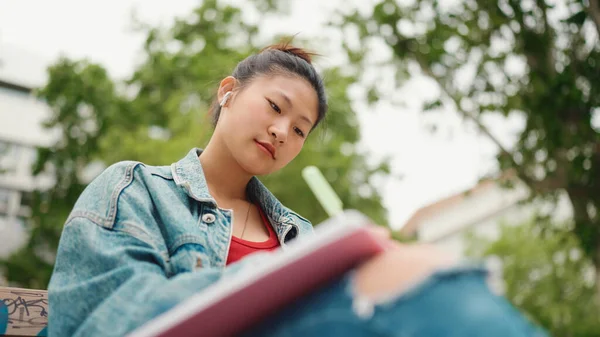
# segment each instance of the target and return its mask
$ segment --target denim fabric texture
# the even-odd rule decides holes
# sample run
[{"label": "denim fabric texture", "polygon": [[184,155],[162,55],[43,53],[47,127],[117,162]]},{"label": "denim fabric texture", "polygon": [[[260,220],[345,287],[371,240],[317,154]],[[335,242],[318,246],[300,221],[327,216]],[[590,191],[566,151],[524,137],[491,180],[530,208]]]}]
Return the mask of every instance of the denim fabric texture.
[{"label": "denim fabric texture", "polygon": [[386,298],[375,303],[357,295],[354,288],[354,272],[349,273],[316,292],[295,302],[274,316],[258,324],[242,335],[246,337],[293,337],[316,336],[365,337],[476,337],[547,337],[546,332],[531,323],[504,298],[491,293],[486,281],[487,271],[482,267],[467,262],[456,266],[441,270],[421,281],[408,290],[400,293],[391,294]]},{"label": "denim fabric texture", "polygon": [[[48,335],[52,337],[79,336],[123,336],[222,278],[239,276],[246,269],[266,261],[271,253],[256,253],[226,267],[226,261],[232,234],[233,215],[231,210],[220,209],[209,193],[198,156],[201,150],[193,148],[185,158],[170,166],[158,167],[136,162],[122,162],[112,165],[87,186],[75,205],[63,229],[53,274],[48,288],[49,306]],[[436,273],[416,284],[410,290],[388,296],[384,300],[370,301],[356,294],[353,283],[355,270],[291,305],[249,330],[245,335],[278,337],[339,336],[349,337],[376,336],[430,337],[438,336],[545,336],[504,299],[491,293],[485,282],[485,270],[478,267],[457,266]],[[314,235],[311,223],[283,205],[254,177],[247,187],[247,197],[261,206],[277,234],[282,250],[294,238],[309,238]]]},{"label": "denim fabric texture", "polygon": [[[258,253],[225,268],[232,232],[233,215],[231,210],[220,209],[209,193],[198,156],[201,150],[193,148],[187,156],[170,166],[158,167],[145,165],[139,162],[120,162],[109,167],[89,184],[76,203],[64,226],[58,249],[55,266],[48,288],[49,304],[49,336],[122,336],[223,277],[232,276],[268,257],[268,253]],[[261,206],[277,234],[282,248],[293,238],[313,235],[311,223],[283,205],[254,177],[247,187],[248,197]]]}]

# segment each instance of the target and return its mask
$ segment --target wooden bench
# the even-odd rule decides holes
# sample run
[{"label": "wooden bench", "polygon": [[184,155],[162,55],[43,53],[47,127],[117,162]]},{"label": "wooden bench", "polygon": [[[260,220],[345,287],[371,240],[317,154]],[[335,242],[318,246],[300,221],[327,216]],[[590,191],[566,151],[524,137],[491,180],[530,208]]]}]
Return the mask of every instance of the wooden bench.
[{"label": "wooden bench", "polygon": [[37,290],[17,288],[0,287],[0,336],[10,337],[23,336],[47,336],[48,308],[47,290]]}]

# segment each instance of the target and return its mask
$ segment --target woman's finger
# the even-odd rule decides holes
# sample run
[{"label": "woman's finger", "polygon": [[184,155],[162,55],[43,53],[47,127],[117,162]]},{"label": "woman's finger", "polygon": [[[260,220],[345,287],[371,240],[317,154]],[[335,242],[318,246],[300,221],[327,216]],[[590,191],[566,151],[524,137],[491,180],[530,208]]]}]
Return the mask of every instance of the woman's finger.
[{"label": "woman's finger", "polygon": [[368,227],[368,230],[376,236],[388,239],[391,237],[391,233],[389,229],[382,226],[376,225],[372,225]]}]

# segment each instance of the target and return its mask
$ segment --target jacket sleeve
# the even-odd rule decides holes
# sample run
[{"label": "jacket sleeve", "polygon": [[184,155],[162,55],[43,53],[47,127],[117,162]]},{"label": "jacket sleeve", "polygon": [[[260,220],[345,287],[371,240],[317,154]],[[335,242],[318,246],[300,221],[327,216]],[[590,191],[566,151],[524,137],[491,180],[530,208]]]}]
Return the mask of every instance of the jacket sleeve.
[{"label": "jacket sleeve", "polygon": [[162,257],[152,246],[127,234],[102,228],[85,218],[74,218],[64,228],[53,275],[49,287],[49,336],[123,336],[196,293],[201,291],[222,277],[235,277],[244,272],[246,268],[258,263],[264,263],[271,254],[256,254],[240,261],[230,268],[220,269],[214,267],[201,269],[195,272],[182,273],[168,279],[161,264]]},{"label": "jacket sleeve", "polygon": [[[130,223],[109,228],[103,226],[92,216],[85,216],[85,210],[72,215],[64,226],[60,241],[53,273],[48,289],[49,303],[49,315],[48,334],[52,337],[75,336],[123,336],[196,293],[224,277],[238,277],[246,268],[269,259],[270,254],[258,254],[226,268],[207,266],[192,272],[174,273],[168,272],[168,261],[161,249],[157,248],[155,243],[133,232],[135,228],[143,228],[141,224]],[[91,186],[91,190],[101,198],[104,194],[100,192],[105,186]],[[134,215],[120,214],[119,218],[131,219],[135,219]],[[127,213],[126,207],[117,211]],[[94,209],[90,205],[87,210]]]}]

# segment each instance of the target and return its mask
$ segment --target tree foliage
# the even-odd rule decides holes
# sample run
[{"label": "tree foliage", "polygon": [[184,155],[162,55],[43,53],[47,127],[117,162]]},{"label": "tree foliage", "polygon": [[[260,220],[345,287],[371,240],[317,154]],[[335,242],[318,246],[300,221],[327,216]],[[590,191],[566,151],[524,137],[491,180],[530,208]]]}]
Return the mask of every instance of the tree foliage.
[{"label": "tree foliage", "polygon": [[[49,79],[47,85],[39,91],[39,96],[47,102],[52,111],[47,127],[60,129],[61,139],[50,148],[40,148],[36,171],[50,173],[57,182],[50,190],[36,192],[34,214],[30,220],[31,236],[27,245],[4,262],[9,280],[22,286],[44,288],[49,279],[53,263],[52,254],[56,249],[64,221],[77,198],[90,179],[103,167],[121,160],[137,160],[152,165],[167,165],[181,158],[194,146],[203,147],[211,135],[210,117],[206,115],[220,80],[231,73],[238,61],[265,46],[256,45],[258,27],[244,21],[241,9],[212,0],[206,0],[188,17],[177,19],[170,28],[143,27],[147,37],[143,46],[144,60],[127,80],[119,83],[110,78],[103,66],[84,60],[60,59],[48,69]],[[330,108],[325,128],[317,129],[309,138],[302,153],[283,171],[263,178],[267,186],[287,205],[315,223],[325,220],[326,214],[301,178],[301,169],[309,164],[319,166],[339,194],[346,207],[359,209],[380,223],[386,223],[386,214],[379,195],[371,186],[372,177],[388,172],[385,162],[375,168],[366,164],[365,154],[357,152],[356,145],[360,136],[358,124],[347,93],[348,86],[356,80],[344,74],[337,68],[324,69]],[[308,45],[299,40],[294,41],[299,44]]]},{"label": "tree foliage", "polygon": [[[532,0],[468,0],[449,3],[435,0],[396,1],[392,0],[378,0],[368,9],[342,10],[331,22],[347,31],[344,44],[349,59],[359,71],[366,68],[374,51],[389,51],[392,57],[378,66],[393,69],[397,86],[401,85],[412,67],[435,83],[440,94],[424,104],[424,110],[454,109],[498,146],[498,165],[501,171],[512,171],[529,186],[533,197],[555,199],[560,192],[566,191],[573,206],[575,225],[572,229],[585,253],[595,264],[600,280],[600,135],[600,6],[597,1],[570,0],[556,1]],[[516,116],[525,122],[515,145],[511,147],[501,143],[485,121],[487,116]],[[370,93],[381,94],[381,88],[375,80]]]},{"label": "tree foliage", "polygon": [[546,228],[557,228],[553,231],[543,230],[539,225],[539,219],[533,219],[527,223],[516,225],[505,225],[501,227],[499,238],[494,241],[472,234],[470,238],[470,254],[477,256],[495,257],[501,262],[506,296],[510,301],[522,310],[532,319],[547,329],[553,337],[568,336],[573,337],[596,336],[600,330],[599,307],[594,300],[594,280],[593,265],[591,259],[583,253],[572,230],[570,223],[565,224],[545,223]]}]

